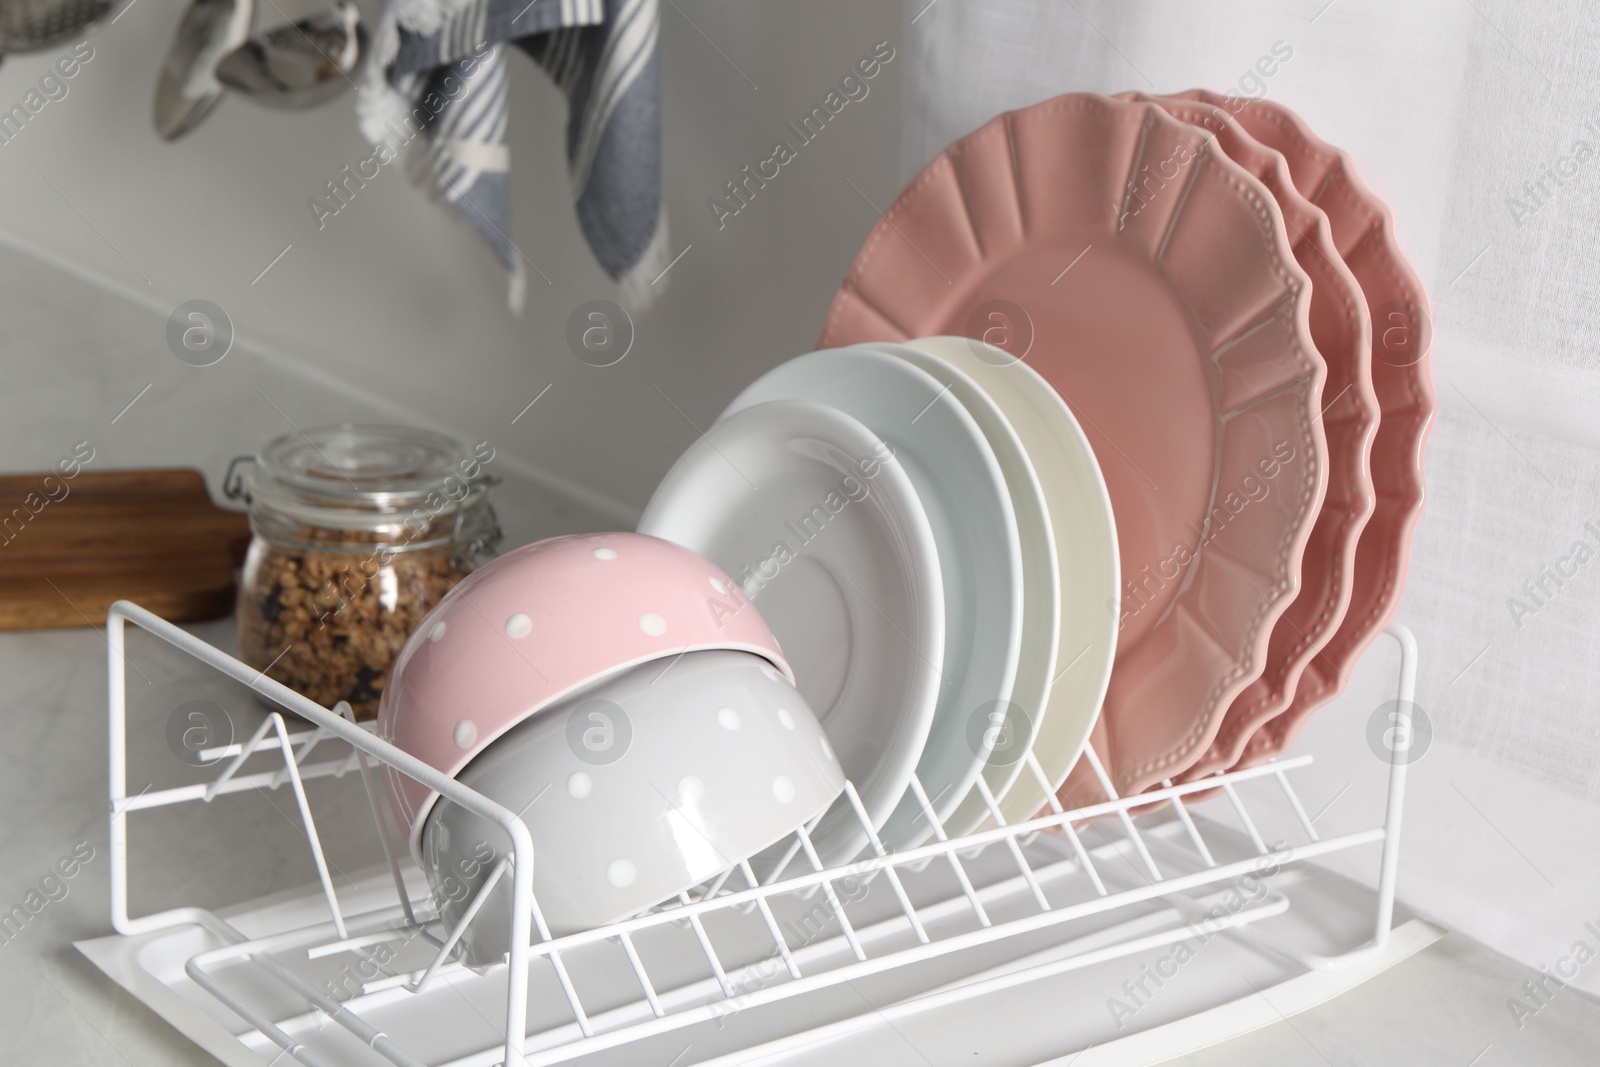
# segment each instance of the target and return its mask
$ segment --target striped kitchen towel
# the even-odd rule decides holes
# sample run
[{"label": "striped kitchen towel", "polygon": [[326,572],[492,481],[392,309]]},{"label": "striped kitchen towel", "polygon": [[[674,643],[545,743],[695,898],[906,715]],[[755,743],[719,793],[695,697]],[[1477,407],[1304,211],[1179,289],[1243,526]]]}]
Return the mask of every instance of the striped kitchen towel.
[{"label": "striped kitchen towel", "polygon": [[508,145],[507,44],[522,48],[551,77],[570,102],[565,152],[580,226],[601,267],[621,285],[623,302],[635,309],[649,304],[652,280],[666,267],[667,233],[660,181],[661,145],[657,0],[388,0],[381,14],[358,103],[362,133],[388,152],[385,163],[409,145],[408,161],[413,176],[439,198],[451,204],[479,230],[511,273],[511,307],[521,310],[525,265],[533,266],[511,238]]}]

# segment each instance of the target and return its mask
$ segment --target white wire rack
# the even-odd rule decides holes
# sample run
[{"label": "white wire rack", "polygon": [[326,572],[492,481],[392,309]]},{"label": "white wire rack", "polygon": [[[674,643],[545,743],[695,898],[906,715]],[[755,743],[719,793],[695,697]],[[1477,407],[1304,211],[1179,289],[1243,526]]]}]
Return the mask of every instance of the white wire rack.
[{"label": "white wire rack", "polygon": [[[1045,815],[1007,826],[981,776],[976,782],[995,826],[962,838],[948,839],[919,783],[912,785],[936,833],[927,845],[891,854],[872,831],[852,785],[845,793],[871,838],[871,855],[846,867],[823,870],[805,828],[795,832],[791,855],[803,855],[809,870],[762,884],[747,861],[666,906],[602,927],[552,939],[533,892],[534,845],[519,816],[146,610],[121,601],[108,612],[112,925],[126,938],[192,925],[212,936],[183,966],[190,979],[288,1056],[310,1067],[359,1062],[414,1067],[527,1067],[564,1062],[933,959],[1012,942],[1027,957],[1046,930],[1060,932],[1048,957],[997,968],[978,961],[963,977],[920,992],[920,1005],[950,1003],[1184,940],[1203,923],[1306,969],[1328,969],[1383,952],[1391,930],[1406,768],[1403,745],[1393,749],[1382,825],[1325,839],[1318,834],[1290,779],[1311,757],[1282,759],[1129,798],[1118,797],[1091,750],[1085,755],[1110,800],[1069,811],[1051,799]],[[256,938],[211,910],[185,906],[138,917],[128,914],[128,819],[133,813],[288,786],[293,792],[325,901],[325,917]],[[292,712],[313,728],[294,728],[275,711],[248,740],[206,753],[221,768],[212,781],[128,795],[125,624],[131,623]],[[407,864],[373,772],[373,761],[399,769],[506,832],[512,844],[453,928],[447,928]],[[1252,925],[1291,906],[1275,875],[1293,864],[1370,844],[1382,850],[1371,938],[1333,957],[1282,943]],[[363,778],[393,885],[389,900],[346,908],[330,874],[304,781],[356,772]],[[394,1025],[398,1006],[443,984],[471,1003],[504,1005],[497,1038],[468,1053],[441,1053]],[[493,967],[467,967],[457,945],[490,893],[507,878],[511,888],[509,953]],[[1217,790],[1242,832],[1207,839],[1185,801]],[[360,1057],[330,1059],[304,1036],[333,1021]],[[1407,629],[1391,626],[1401,651],[1398,697],[1413,697],[1417,646]],[[1207,907],[1217,894],[1250,879],[1275,886],[1242,907]],[[1297,827],[1298,841],[1269,844],[1261,828],[1262,805],[1276,803],[1278,822]],[[363,961],[362,979],[336,986],[324,975],[339,959]],[[1159,930],[1134,922],[1155,904],[1177,919]],[[1132,818],[1137,808],[1166,810],[1163,828],[1142,827]],[[342,741],[351,751],[312,762],[324,741]],[[1029,755],[1025,771],[1049,795],[1043,772]],[[1096,933],[1071,939],[1072,924],[1093,923]],[[272,759],[276,767],[244,773],[251,759]],[[1248,804],[1239,786],[1255,780],[1254,792]]]}]

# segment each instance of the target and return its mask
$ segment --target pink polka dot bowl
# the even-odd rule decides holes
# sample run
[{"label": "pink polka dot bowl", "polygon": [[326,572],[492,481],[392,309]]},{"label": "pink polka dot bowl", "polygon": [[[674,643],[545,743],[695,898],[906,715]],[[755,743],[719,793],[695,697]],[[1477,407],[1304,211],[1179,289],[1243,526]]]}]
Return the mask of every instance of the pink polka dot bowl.
[{"label": "pink polka dot bowl", "polygon": [[[829,807],[843,790],[845,778],[819,723],[794,686],[765,659],[740,651],[705,650],[637,666],[594,684],[521,722],[468,764],[459,781],[520,814],[535,845],[534,890],[540,914],[555,937],[625,918],[717,876],[782,839]],[[511,843],[500,828],[446,800],[433,807],[422,834],[423,865],[447,928],[456,925]],[[511,898],[508,878],[493,887],[464,936],[467,960],[474,965],[494,963],[507,951]]]},{"label": "pink polka dot bowl", "polygon": [[[715,565],[687,548],[647,535],[620,532],[550,538],[503,554],[469,574],[428,614],[397,657],[380,702],[377,735],[443,773],[454,776],[507,731],[586,686],[640,664],[702,650],[732,650],[760,656],[791,685],[794,675],[764,620],[731,579]],[[421,829],[439,794],[392,768],[385,768],[388,793],[414,857],[421,863]]]}]

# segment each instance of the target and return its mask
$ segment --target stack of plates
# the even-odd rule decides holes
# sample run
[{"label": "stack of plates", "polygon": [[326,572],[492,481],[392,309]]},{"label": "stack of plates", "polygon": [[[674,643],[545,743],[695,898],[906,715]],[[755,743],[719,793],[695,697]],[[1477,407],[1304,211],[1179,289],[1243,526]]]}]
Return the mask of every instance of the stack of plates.
[{"label": "stack of plates", "polygon": [[[784,364],[750,386],[668,473],[644,515],[639,530],[688,545],[724,567],[766,619],[886,848],[909,849],[935,833],[969,833],[990,814],[975,784],[981,777],[1009,820],[1029,817],[1046,799],[1036,782],[1013,788],[1028,750],[1035,753],[1053,789],[1062,783],[1088,741],[1111,669],[1117,624],[1106,606],[1117,585],[1116,537],[1109,498],[1090,444],[1054,389],[1027,366],[1008,366],[1004,353],[956,337],[899,344],[866,344],[812,353]],[[868,845],[859,819],[841,802],[811,834],[824,863],[846,862]]]},{"label": "stack of plates", "polygon": [[[1258,761],[1286,747],[1309,713],[1341,690],[1353,662],[1393,613],[1422,492],[1420,448],[1435,407],[1428,374],[1425,296],[1397,249],[1388,212],[1356,179],[1349,161],[1279,105],[1193,93],[1164,99],[1070,95],[1002,116],[950,147],[903,192],[869,236],[832,305],[819,351],[784,364],[751,385],[666,477],[640,530],[685,543],[725,568],[767,619],[887,848],[913,847],[935,832],[968,833],[989,817],[989,793],[1008,822],[1033,815],[1054,789],[1070,805],[1104,795],[1078,758],[1091,740],[1121,794]],[[849,859],[865,844],[857,821],[839,809],[817,828],[823,861]],[[1044,774],[1019,774],[1030,750]]]}]

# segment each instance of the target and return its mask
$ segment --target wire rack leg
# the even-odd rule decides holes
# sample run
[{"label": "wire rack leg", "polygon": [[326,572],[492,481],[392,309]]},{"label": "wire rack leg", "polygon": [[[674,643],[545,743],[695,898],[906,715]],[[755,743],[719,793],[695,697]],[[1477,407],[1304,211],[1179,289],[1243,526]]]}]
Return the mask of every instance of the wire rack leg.
[{"label": "wire rack leg", "polygon": [[[1379,954],[1388,946],[1392,930],[1405,788],[1410,757],[1408,745],[1395,745],[1391,749],[1374,923],[1372,939],[1364,945],[1333,957],[1288,946],[1268,931],[1255,928],[1241,928],[1231,931],[1231,936],[1272,952],[1312,970],[1329,970]],[[1409,710],[1414,700],[1417,651],[1415,637],[1404,624],[1392,623],[1383,631],[1397,641],[1400,652],[1397,688],[1397,699]],[[1300,808],[1297,796],[1281,774],[1276,776],[1288,792],[1296,810]],[[1407,709],[1406,729],[1411,728]]]}]

